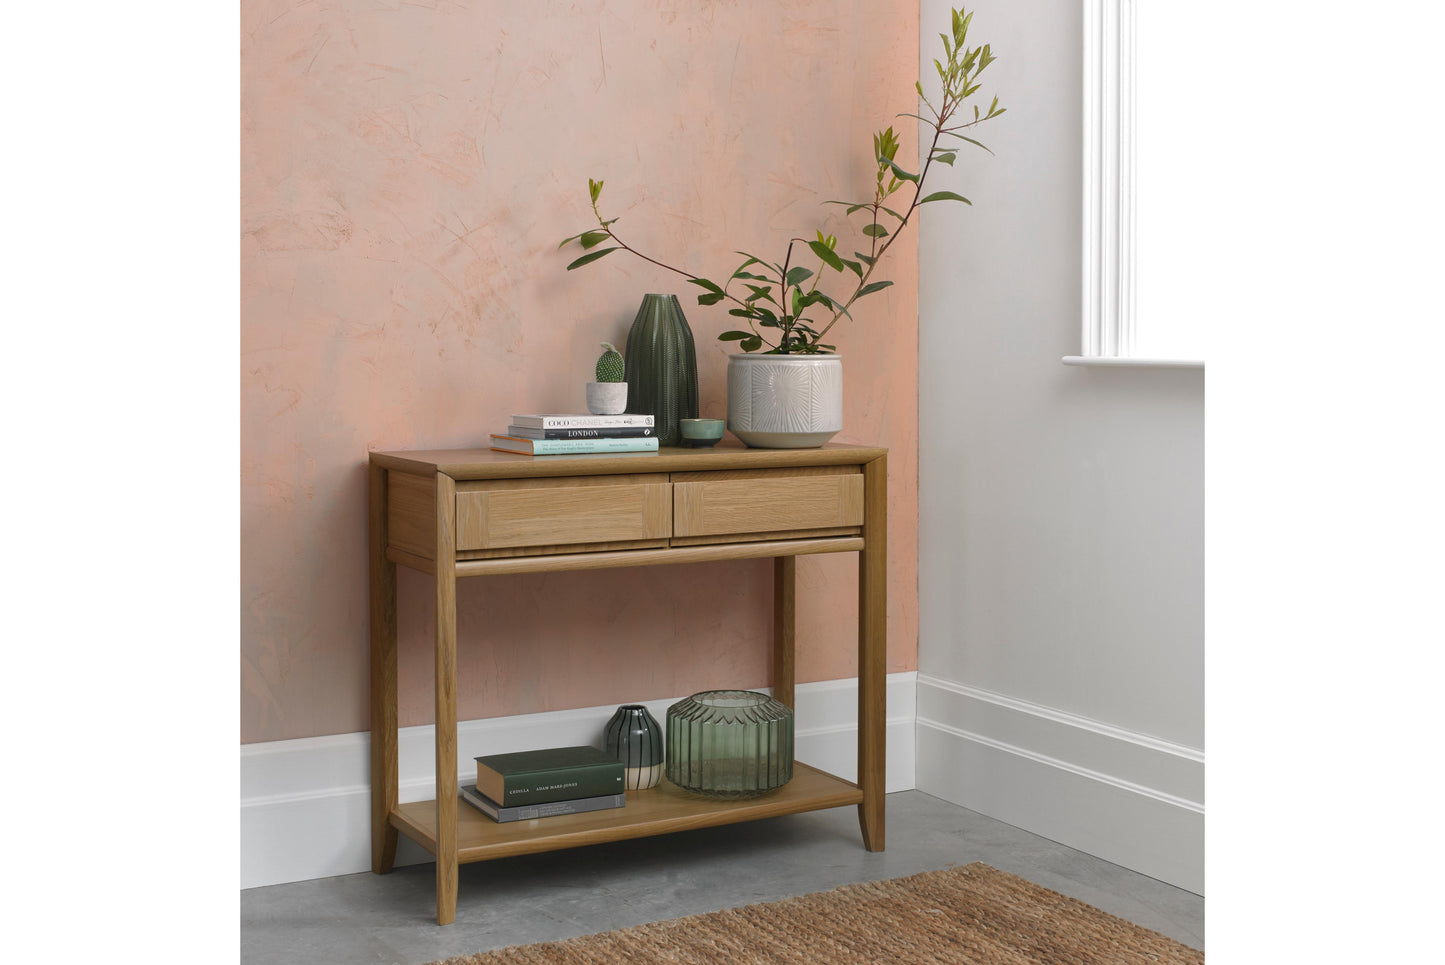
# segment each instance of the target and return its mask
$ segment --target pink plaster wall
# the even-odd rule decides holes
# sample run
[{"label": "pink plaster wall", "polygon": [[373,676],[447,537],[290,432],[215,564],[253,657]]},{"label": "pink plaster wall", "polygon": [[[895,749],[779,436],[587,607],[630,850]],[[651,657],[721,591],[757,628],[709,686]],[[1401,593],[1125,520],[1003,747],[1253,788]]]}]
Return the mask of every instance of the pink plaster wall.
[{"label": "pink plaster wall", "polygon": [[[871,131],[914,107],[918,5],[849,1],[503,3],[242,0],[241,734],[243,743],[359,731],[368,728],[365,461],[368,449],[479,446],[516,411],[578,411],[600,339],[622,343],[643,292],[679,292],[698,341],[703,415],[724,415],[725,307],[698,307],[677,278],[620,253],[572,274],[557,241],[588,226],[587,177],[606,179],[605,202],[631,244],[706,274],[730,273],[736,248],[779,253],[788,236],[824,227],[852,242],[827,200],[869,192]],[[608,572],[518,576],[464,582],[459,590],[460,716],[466,719],[671,696],[719,686],[767,685],[771,563],[749,561]],[[848,402],[841,440],[890,446],[889,671],[917,667],[917,254],[911,235],[896,245],[884,275],[897,282],[838,328]],[[799,681],[834,679],[855,674],[855,557],[800,559]],[[430,577],[400,570],[402,725],[430,721]],[[897,121],[912,152],[916,127]]]}]

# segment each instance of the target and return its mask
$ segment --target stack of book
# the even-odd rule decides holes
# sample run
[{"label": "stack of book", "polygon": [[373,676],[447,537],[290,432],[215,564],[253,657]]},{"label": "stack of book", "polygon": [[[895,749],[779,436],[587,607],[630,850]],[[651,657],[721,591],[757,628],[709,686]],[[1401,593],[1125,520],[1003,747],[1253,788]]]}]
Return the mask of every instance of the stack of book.
[{"label": "stack of book", "polygon": [[654,432],[654,416],[639,414],[595,415],[554,414],[550,415],[514,415],[506,432],[491,434],[491,449],[533,455],[615,452],[656,451],[659,445]]},{"label": "stack of book", "polygon": [[499,823],[623,807],[625,803],[625,775],[623,763],[592,746],[576,746],[535,750],[477,757],[477,784],[461,787],[462,798]]}]

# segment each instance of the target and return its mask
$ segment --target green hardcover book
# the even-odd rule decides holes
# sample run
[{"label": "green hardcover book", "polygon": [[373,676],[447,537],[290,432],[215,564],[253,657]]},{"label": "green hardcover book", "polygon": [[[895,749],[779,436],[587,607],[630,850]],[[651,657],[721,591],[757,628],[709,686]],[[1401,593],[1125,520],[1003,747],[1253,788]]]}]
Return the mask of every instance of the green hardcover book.
[{"label": "green hardcover book", "polygon": [[625,792],[625,777],[623,764],[592,745],[543,749],[477,757],[477,790],[503,807],[538,804]]}]

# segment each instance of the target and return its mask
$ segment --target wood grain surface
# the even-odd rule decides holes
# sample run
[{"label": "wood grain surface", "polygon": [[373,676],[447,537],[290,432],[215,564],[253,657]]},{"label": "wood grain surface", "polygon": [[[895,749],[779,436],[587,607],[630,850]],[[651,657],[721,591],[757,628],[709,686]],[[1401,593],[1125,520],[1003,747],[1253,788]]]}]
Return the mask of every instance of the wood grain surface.
[{"label": "wood grain surface", "polygon": [[[827,447],[817,450],[663,450],[643,471],[631,458],[525,457],[482,451],[371,454],[369,517],[371,612],[373,871],[386,872],[393,863],[398,829],[436,854],[437,922],[446,925],[455,917],[459,863],[679,831],[850,804],[858,806],[864,844],[871,851],[883,850],[886,698],[887,451],[861,447]],[[778,699],[792,705],[795,673],[797,555],[858,551],[859,784],[853,784],[799,763],[786,787],[757,799],[718,802],[668,785],[630,793],[626,808],[499,825],[446,792],[429,802],[397,804],[396,563],[434,574],[435,776],[438,789],[457,788],[457,579],[465,577],[773,557],[774,563],[773,686]],[[719,540],[703,545],[669,545],[670,541]]]},{"label": "wood grain surface", "polygon": [[457,494],[457,549],[465,550],[664,539],[671,534],[672,488],[664,476],[661,483],[532,488],[461,492]]},{"label": "wood grain surface", "polygon": [[[654,789],[627,792],[627,805],[622,808],[498,824],[463,801],[457,817],[459,860],[464,863],[707,827],[857,803],[863,798],[858,786],[796,761],[793,779],[780,789],[758,798],[731,801],[706,798],[681,789],[664,780]],[[403,804],[393,814],[393,823],[404,833],[436,854],[434,801]]]},{"label": "wood grain surface", "polygon": [[782,530],[796,531],[810,529],[861,525],[863,521],[863,479],[861,474],[833,474],[829,475],[791,475],[673,483],[673,533],[680,537],[754,533]]},{"label": "wood grain surface", "polygon": [[752,449],[725,443],[711,449],[663,448],[656,452],[537,456],[520,455],[484,449],[452,450],[372,451],[369,458],[385,467],[423,475],[442,472],[458,480],[605,475],[623,473],[678,472],[836,465],[860,465],[887,453],[883,448],[830,444],[817,449],[791,450]]}]

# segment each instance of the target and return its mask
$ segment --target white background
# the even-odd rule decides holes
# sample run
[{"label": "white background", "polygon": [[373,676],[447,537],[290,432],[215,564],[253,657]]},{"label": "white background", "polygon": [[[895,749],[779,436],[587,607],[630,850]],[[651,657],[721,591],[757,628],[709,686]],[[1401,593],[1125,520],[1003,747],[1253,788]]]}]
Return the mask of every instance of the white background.
[{"label": "white background", "polygon": [[[1214,962],[1398,960],[1426,944],[1440,857],[1436,784],[1441,683],[1441,330],[1441,200],[1436,61],[1443,16],[1438,6],[1230,2],[1194,8],[1194,45],[1215,52],[1207,110],[1197,110],[1199,194],[1193,255],[1212,267],[1198,300],[1216,335],[1208,375],[1210,957]],[[71,957],[83,941],[157,962],[236,959],[237,532],[237,48],[235,8],[173,3],[20,6],[10,12],[0,52],[6,123],[5,481],[10,498],[6,723],[12,840],[9,862],[25,886],[10,908],[10,947]],[[220,801],[217,808],[168,806],[162,827],[151,802],[125,794],[147,768],[182,775],[172,800]],[[114,738],[99,747],[88,736],[100,720]]]},{"label": "white background", "polygon": [[[1203,308],[1211,301],[1202,291],[1221,283],[1210,252],[1201,249],[1200,221],[1215,207],[1239,213],[1209,164],[1200,162],[1216,155],[1207,140],[1225,134],[1228,113],[1208,79],[1227,69],[1233,58],[1200,41],[1200,8],[1167,0],[1135,0],[1135,257],[1136,301],[1134,357],[1157,359],[1205,359],[1212,320]],[[1241,145],[1242,158],[1251,152]]]}]

